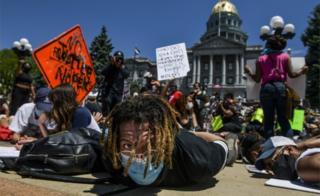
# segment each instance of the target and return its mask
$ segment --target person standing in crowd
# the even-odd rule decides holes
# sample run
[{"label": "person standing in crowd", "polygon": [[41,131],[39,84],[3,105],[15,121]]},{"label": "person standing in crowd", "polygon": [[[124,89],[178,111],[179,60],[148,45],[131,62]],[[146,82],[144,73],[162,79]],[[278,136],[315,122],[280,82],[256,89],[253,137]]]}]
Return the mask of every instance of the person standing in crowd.
[{"label": "person standing in crowd", "polygon": [[11,95],[10,110],[10,115],[15,115],[16,112],[20,106],[31,101],[31,97],[33,99],[35,95],[34,88],[32,84],[33,79],[32,78],[29,72],[31,71],[31,65],[27,62],[24,60],[20,60],[19,63],[16,73],[16,74]]},{"label": "person standing in crowd", "polygon": [[175,111],[165,99],[155,95],[146,94],[141,96],[131,98],[124,102],[116,106],[108,116],[106,122],[109,130],[107,138],[105,142],[105,158],[107,169],[114,178],[116,182],[121,183],[142,186],[180,186],[192,184],[207,183],[215,175],[224,168],[228,151],[227,145],[221,137],[205,132],[199,132],[181,131],[176,120],[178,114]]},{"label": "person standing in crowd", "polygon": [[52,120],[56,123],[56,127],[55,132],[59,132],[67,130],[71,130],[73,128],[90,128],[99,132],[100,132],[100,128],[88,109],[79,105],[76,100],[76,93],[72,86],[68,84],[62,84],[52,89],[48,96],[50,101],[53,104],[52,109],[48,115],[48,120]]},{"label": "person standing in crowd", "polygon": [[264,114],[264,135],[266,139],[271,138],[274,134],[274,125],[275,111],[277,114],[277,120],[280,125],[281,129],[281,135],[290,137],[294,135],[293,134],[288,120],[286,116],[287,95],[286,90],[287,74],[290,78],[294,78],[306,73],[308,69],[307,66],[303,66],[298,72],[294,72],[292,66],[291,60],[289,55],[283,51],[287,43],[287,39],[280,34],[276,33],[268,38],[266,44],[266,52],[260,56],[256,62],[256,69],[255,74],[247,64],[245,67],[245,71],[254,81],[258,83],[262,80],[260,92],[260,100],[261,104]]},{"label": "person standing in crowd", "polygon": [[104,77],[104,83],[102,91],[102,99],[103,97],[102,104],[103,114],[106,115],[111,111],[114,106],[122,101],[124,87],[124,83],[125,79],[129,77],[129,72],[125,65],[124,64],[124,56],[123,52],[119,51],[116,51],[111,59],[111,63],[106,67],[102,70],[102,74]]},{"label": "person standing in crowd", "polygon": [[51,103],[48,99],[48,95],[51,89],[44,87],[37,89],[36,96],[34,102],[24,104],[18,109],[11,122],[9,128],[11,130],[14,132],[13,139],[12,137],[14,143],[20,140],[21,136],[25,136],[37,138],[46,136],[46,133],[41,132],[44,126],[44,129],[49,131],[55,129],[54,125],[46,121],[42,121],[44,113],[49,113],[52,107]]},{"label": "person standing in crowd", "polygon": [[140,90],[140,93],[145,93],[160,94],[160,89],[161,91],[160,85],[160,81],[156,80],[156,78],[149,72],[147,72],[144,74],[145,84]]}]

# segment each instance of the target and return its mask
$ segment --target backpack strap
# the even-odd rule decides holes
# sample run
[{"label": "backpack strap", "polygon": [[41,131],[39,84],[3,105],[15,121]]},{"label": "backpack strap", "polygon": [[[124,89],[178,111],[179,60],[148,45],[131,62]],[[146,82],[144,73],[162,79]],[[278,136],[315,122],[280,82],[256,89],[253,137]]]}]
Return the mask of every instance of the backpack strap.
[{"label": "backpack strap", "polygon": [[[33,177],[41,179],[57,181],[69,182],[73,183],[92,184],[103,184],[107,182],[110,182],[106,184],[110,185],[112,182],[113,177],[97,178],[96,179],[81,177],[67,176],[61,175],[47,174],[31,171],[21,171],[21,170],[17,173],[21,175],[21,176],[28,177]],[[113,191],[103,194],[114,195],[122,193],[136,189],[137,188],[139,188],[135,186],[131,186],[118,190]]]},{"label": "backpack strap", "polygon": [[42,179],[57,181],[69,182],[74,183],[95,184],[101,184],[107,182],[111,182],[112,178],[113,177],[98,178],[94,179],[90,178],[80,177],[68,176],[64,175],[48,174],[32,171],[21,170],[16,172],[23,177],[33,177],[37,178]]}]

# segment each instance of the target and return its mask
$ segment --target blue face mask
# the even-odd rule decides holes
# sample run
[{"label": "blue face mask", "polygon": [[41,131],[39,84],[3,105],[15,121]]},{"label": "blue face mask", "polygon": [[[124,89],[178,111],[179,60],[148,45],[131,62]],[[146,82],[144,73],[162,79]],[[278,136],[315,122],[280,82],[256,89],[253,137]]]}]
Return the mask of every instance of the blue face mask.
[{"label": "blue face mask", "polygon": [[[157,168],[156,166],[155,166],[150,163],[147,169],[147,172],[145,178],[144,176],[144,172],[146,164],[146,159],[141,159],[133,158],[128,170],[128,174],[133,181],[137,184],[142,185],[149,185],[153,183],[157,179],[161,172],[163,168],[164,167],[162,161]],[[129,159],[129,156],[125,155],[121,153],[121,165],[124,167],[126,167]]]}]

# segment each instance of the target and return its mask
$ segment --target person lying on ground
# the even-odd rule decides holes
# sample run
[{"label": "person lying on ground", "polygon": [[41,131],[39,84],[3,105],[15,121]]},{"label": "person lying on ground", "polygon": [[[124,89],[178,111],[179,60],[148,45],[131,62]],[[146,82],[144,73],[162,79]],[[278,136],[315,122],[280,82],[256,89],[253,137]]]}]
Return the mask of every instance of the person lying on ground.
[{"label": "person lying on ground", "polygon": [[[264,169],[276,178],[288,180],[296,180],[299,176],[301,180],[308,183],[320,183],[320,142],[320,138],[314,138],[308,141],[303,142],[298,145],[292,140],[288,138],[281,136],[274,136],[269,139],[264,143],[262,153],[258,158],[255,164],[256,168],[261,170]],[[305,151],[303,150],[308,149]]]},{"label": "person lying on ground", "polygon": [[49,120],[53,120],[56,124],[55,132],[59,132],[67,130],[71,130],[73,128],[89,128],[101,132],[100,128],[94,118],[86,107],[82,107],[76,100],[76,93],[72,86],[68,84],[62,84],[52,89],[48,96],[53,106],[51,111],[47,117]]},{"label": "person lying on ground", "polygon": [[12,121],[9,126],[9,129],[13,131],[14,133],[12,140],[13,144],[20,140],[21,136],[25,135],[29,137],[37,138],[46,136],[41,129],[41,128],[45,127],[46,130],[50,131],[54,129],[55,125],[49,121],[43,120],[40,124],[39,120],[41,115],[50,112],[52,105],[48,99],[48,95],[51,89],[48,88],[44,87],[38,89],[36,93],[35,101],[31,103],[24,104],[19,108],[14,116]]},{"label": "person lying on ground", "polygon": [[116,182],[121,183],[142,186],[155,186],[159,185],[168,186],[182,186],[206,182],[210,181],[218,172],[224,168],[228,152],[228,147],[221,137],[205,132],[198,132],[182,131],[176,120],[178,114],[174,110],[167,101],[158,96],[152,95],[145,95],[131,98],[116,106],[107,117],[106,124],[108,128],[108,135],[105,141],[105,158],[107,169],[114,177]]}]

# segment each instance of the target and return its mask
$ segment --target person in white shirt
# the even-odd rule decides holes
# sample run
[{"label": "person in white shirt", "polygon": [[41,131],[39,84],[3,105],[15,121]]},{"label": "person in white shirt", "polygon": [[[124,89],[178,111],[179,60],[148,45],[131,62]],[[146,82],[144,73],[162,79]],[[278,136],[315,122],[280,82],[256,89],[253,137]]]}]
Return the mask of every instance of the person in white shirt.
[{"label": "person in white shirt", "polygon": [[[50,112],[52,105],[48,99],[48,95],[51,89],[48,88],[45,87],[38,89],[34,102],[30,103],[23,104],[18,110],[14,116],[12,121],[8,128],[14,132],[13,142],[17,142],[22,135],[38,138],[43,136],[43,135],[39,127],[39,119],[42,114]],[[55,128],[55,124],[47,121],[43,123],[47,130],[51,130]]]}]

